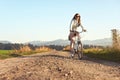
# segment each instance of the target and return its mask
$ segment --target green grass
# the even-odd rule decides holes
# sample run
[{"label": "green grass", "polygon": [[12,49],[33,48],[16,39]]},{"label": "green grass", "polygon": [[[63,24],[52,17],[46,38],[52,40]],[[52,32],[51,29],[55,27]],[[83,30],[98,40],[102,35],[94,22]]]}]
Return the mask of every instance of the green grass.
[{"label": "green grass", "polygon": [[0,50],[0,54],[7,54],[13,51],[14,50]]},{"label": "green grass", "polygon": [[111,61],[118,62],[120,63],[120,51],[119,50],[109,49],[95,50],[88,49],[90,50],[86,50],[84,51],[85,55],[88,55],[86,56],[98,59],[107,60]]},{"label": "green grass", "polygon": [[0,50],[0,59],[4,59],[8,58],[17,57],[28,55],[39,53],[46,52],[48,51],[38,51],[40,52],[36,51],[32,51],[20,52],[15,52],[15,50]]},{"label": "green grass", "polygon": [[19,57],[21,56],[34,54],[36,53],[33,51],[28,52],[16,53],[15,50],[0,50],[0,59],[12,58],[13,57]]},{"label": "green grass", "polygon": [[3,59],[13,57],[9,55],[15,50],[0,50],[0,59]]}]

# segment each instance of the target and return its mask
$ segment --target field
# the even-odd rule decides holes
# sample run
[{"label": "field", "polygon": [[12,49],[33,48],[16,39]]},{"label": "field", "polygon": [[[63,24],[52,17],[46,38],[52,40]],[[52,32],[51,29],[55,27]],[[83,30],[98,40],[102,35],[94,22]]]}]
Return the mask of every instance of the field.
[{"label": "field", "polygon": [[[110,61],[119,62],[120,64],[120,51],[119,50],[115,50],[110,48],[106,48],[102,49],[98,48],[90,48],[88,49],[84,49],[84,52],[85,56],[86,56],[97,59],[106,60]],[[25,47],[26,48],[22,48],[19,50],[0,50],[0,59],[4,59],[8,58],[17,57],[21,56],[34,54],[37,53],[45,52],[52,51],[48,49],[50,48],[39,48],[35,50],[31,50]]]},{"label": "field", "polygon": [[9,55],[11,54],[11,53],[15,51],[13,50],[0,50],[0,59],[3,59],[13,57]]},{"label": "field", "polygon": [[0,59],[4,59],[8,58],[17,57],[28,55],[34,54],[38,53],[51,51],[51,49],[47,47],[43,47],[37,48],[34,50],[31,49],[27,46],[23,47],[22,47],[18,50],[0,50]]},{"label": "field", "polygon": [[98,59],[107,60],[111,61],[118,62],[120,63],[120,51],[118,50],[117,50],[110,48],[101,49],[97,48],[93,48],[89,49],[85,49],[84,51],[85,55],[89,57]]}]

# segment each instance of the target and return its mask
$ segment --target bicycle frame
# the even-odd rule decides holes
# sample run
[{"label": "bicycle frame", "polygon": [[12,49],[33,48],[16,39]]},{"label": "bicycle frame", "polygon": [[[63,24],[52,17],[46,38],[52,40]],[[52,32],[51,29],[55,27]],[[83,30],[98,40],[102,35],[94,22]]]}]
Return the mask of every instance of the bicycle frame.
[{"label": "bicycle frame", "polygon": [[[74,43],[72,43],[73,52],[74,56],[77,52],[78,55],[78,58],[81,59],[82,59],[83,55],[83,48],[81,40],[78,36],[75,36],[73,37]],[[79,31],[79,34],[83,32],[82,30],[80,33]]]}]

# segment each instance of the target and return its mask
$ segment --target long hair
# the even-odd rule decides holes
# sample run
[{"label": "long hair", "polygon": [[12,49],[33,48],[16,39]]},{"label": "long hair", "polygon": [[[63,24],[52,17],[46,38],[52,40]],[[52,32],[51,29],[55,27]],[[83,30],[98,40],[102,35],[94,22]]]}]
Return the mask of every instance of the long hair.
[{"label": "long hair", "polygon": [[79,15],[78,23],[81,24],[80,17],[81,17],[79,13],[76,13],[72,19],[73,20],[75,20],[78,15]]}]

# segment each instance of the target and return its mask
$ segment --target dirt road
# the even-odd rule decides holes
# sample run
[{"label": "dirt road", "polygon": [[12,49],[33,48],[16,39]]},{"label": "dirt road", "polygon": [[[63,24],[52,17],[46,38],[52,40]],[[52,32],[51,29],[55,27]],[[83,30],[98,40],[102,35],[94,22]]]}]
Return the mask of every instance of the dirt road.
[{"label": "dirt road", "polygon": [[69,54],[68,52],[64,52],[52,51],[53,52],[41,53],[40,53],[30,56],[21,57],[17,58],[13,58],[4,60],[0,60],[0,80],[120,80],[120,64],[112,62],[104,61],[100,60],[96,60],[85,57],[83,60],[71,59],[69,58]]}]

